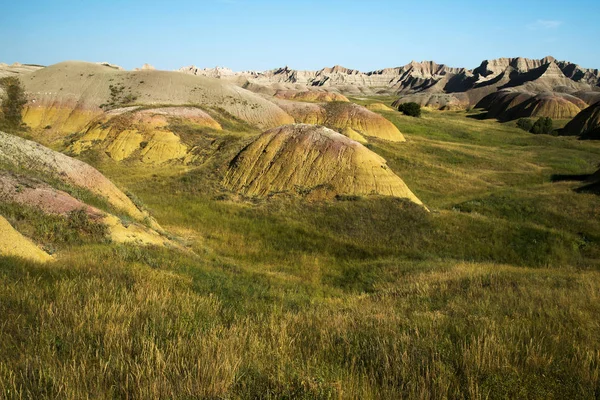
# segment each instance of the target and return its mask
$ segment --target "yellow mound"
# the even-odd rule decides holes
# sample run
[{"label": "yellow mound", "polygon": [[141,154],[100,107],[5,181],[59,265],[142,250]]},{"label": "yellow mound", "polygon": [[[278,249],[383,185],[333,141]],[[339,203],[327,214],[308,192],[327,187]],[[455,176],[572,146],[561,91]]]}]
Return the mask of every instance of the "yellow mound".
[{"label": "yellow mound", "polygon": [[102,219],[102,223],[108,226],[111,240],[120,243],[133,243],[143,245],[148,245],[163,246],[170,241],[168,240],[153,230],[141,225],[134,223],[124,226],[118,218],[112,215],[108,214]]},{"label": "yellow mound", "polygon": [[326,125],[342,129],[347,128],[351,128],[362,135],[375,137],[396,142],[404,142],[405,138],[393,124],[382,116],[354,103],[345,103],[335,102],[324,105],[327,114]]},{"label": "yellow mound", "polygon": [[394,111],[392,108],[382,103],[373,103],[368,105],[367,104],[366,108],[372,111]]},{"label": "yellow mound", "polygon": [[160,164],[170,160],[181,159],[185,157],[188,149],[186,145],[182,144],[180,138],[171,132],[167,131],[153,131],[148,143],[141,152],[141,161],[145,163],[154,164]]},{"label": "yellow mound", "polygon": [[347,127],[343,129],[341,133],[345,136],[360,143],[365,144],[369,142],[359,133],[355,131],[351,128]]},{"label": "yellow mound", "polygon": [[194,127],[209,128],[215,130],[222,130],[222,126],[205,112],[197,108],[189,107],[165,107],[161,108],[140,110],[132,109],[127,109],[111,111],[104,117],[90,124],[86,133],[71,145],[70,150],[77,154],[89,149],[93,148],[102,150],[113,159],[117,161],[134,158],[144,163],[153,164],[160,164],[174,160],[191,160],[187,156],[190,149],[181,141],[180,137],[169,130],[169,123],[180,121]]},{"label": "yellow mound", "polygon": [[392,103],[392,107],[398,108],[400,104],[414,102],[425,108],[441,110],[458,110],[465,109],[469,104],[469,100],[465,93],[442,93],[422,92],[420,93],[415,93],[407,95],[404,95]]},{"label": "yellow mound", "polygon": [[33,242],[26,238],[13,228],[10,224],[4,217],[0,216],[0,255],[7,256],[16,256],[31,260],[38,262],[45,262],[53,260],[51,256],[36,246]]},{"label": "yellow mound", "polygon": [[301,123],[323,125],[332,129],[336,129],[343,133],[347,129],[356,132],[362,136],[372,137],[397,142],[404,142],[405,138],[395,126],[395,125],[380,115],[373,112],[357,104],[344,102],[333,102],[322,104],[303,103],[283,100],[278,100],[277,103],[289,114],[293,116],[296,122]]},{"label": "yellow mound", "polygon": [[384,159],[357,142],[325,127],[301,124],[296,124],[275,128],[264,133],[238,154],[232,162],[223,182],[226,187],[249,196],[267,196],[272,193],[284,192],[293,193],[305,193],[324,188],[334,194],[365,195],[382,195],[406,198],[420,205],[420,200],[413,194],[403,181],[388,168]]},{"label": "yellow mound", "polygon": [[[138,133],[137,130],[124,130],[118,134],[114,140],[106,147],[107,153],[111,158],[117,161],[120,161],[129,157],[134,152],[139,149],[141,144],[144,140],[144,136]],[[88,140],[90,145],[102,135],[100,132],[94,131],[91,135],[84,137]],[[108,132],[106,132],[102,140],[106,139]],[[80,141],[78,146],[83,146]]]},{"label": "yellow mound", "polygon": [[330,102],[334,101],[349,102],[348,98],[342,94],[334,92],[318,91],[303,91],[285,90],[281,90],[276,92],[274,96],[281,99],[301,101],[308,102]]},{"label": "yellow mound", "polygon": [[[576,99],[573,96],[551,93],[553,94],[543,94],[537,95],[529,100],[522,103],[515,107],[515,117],[549,117],[555,119],[568,119],[576,116],[581,110],[571,98]],[[578,101],[584,104],[579,98]]]},{"label": "yellow mound", "polygon": [[102,114],[102,110],[88,110],[80,108],[76,105],[70,106],[67,104],[50,104],[46,106],[30,106],[26,107],[23,113],[23,122],[33,129],[50,129],[54,132],[71,133],[80,131],[92,120]]},{"label": "yellow mound", "polygon": [[140,71],[123,71],[102,65],[80,62],[63,62],[32,72],[23,83],[30,99],[24,114],[25,122],[36,128],[44,128],[49,126],[51,130],[66,134],[77,132],[94,119],[103,114],[101,106],[113,108],[130,104],[153,105],[178,105],[197,104],[204,107],[221,108],[234,116],[260,128],[268,128],[292,122],[291,117],[273,103],[252,92],[217,79],[165,71],[146,70]]}]

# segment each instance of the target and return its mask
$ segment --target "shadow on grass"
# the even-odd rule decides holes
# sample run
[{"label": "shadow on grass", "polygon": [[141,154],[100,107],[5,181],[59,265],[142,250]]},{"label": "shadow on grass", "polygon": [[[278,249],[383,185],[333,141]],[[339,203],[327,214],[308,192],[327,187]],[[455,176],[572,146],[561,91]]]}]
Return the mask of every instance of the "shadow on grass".
[{"label": "shadow on grass", "polygon": [[598,195],[600,195],[600,182],[594,182],[583,186],[576,189],[574,190],[578,193],[590,193]]},{"label": "shadow on grass", "polygon": [[489,115],[489,112],[485,111],[484,111],[477,114],[470,114],[465,117],[477,120],[485,120],[491,118]]},{"label": "shadow on grass", "polygon": [[550,178],[551,182],[575,181],[584,181],[588,179],[593,175],[589,174],[553,174]]}]

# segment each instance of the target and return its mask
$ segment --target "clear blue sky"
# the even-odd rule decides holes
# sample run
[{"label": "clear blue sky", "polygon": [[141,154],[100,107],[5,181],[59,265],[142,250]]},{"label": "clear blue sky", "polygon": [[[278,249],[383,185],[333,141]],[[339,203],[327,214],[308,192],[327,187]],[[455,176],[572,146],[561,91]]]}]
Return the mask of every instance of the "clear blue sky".
[{"label": "clear blue sky", "polygon": [[549,55],[575,62],[585,67],[600,68],[600,0],[492,1],[457,0],[453,1],[351,0],[258,0],[132,1],[75,1],[3,0],[0,16],[0,62],[36,63],[46,65],[66,60],[109,61],[129,69],[149,63],[160,69],[173,69],[192,64],[201,67],[227,66],[235,70],[264,70],[286,65],[299,69],[316,69],[337,64],[365,71],[402,65],[414,60],[432,60],[452,66],[476,67],[483,59],[518,56],[540,58]]}]

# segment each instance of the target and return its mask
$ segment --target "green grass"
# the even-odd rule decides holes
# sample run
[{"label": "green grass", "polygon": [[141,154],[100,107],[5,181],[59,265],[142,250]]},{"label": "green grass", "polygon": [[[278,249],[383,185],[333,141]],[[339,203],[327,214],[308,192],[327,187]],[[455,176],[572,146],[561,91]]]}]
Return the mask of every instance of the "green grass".
[{"label": "green grass", "polygon": [[6,203],[0,202],[0,214],[8,220],[14,228],[26,236],[32,238],[51,254],[71,246],[81,245],[86,243],[105,242],[108,232],[106,226],[90,219],[84,210],[75,210],[64,216],[46,214],[35,208],[15,203]]},{"label": "green grass", "polygon": [[267,200],[240,197],[219,185],[230,158],[255,134],[230,119],[223,132],[202,131],[183,124],[171,127],[201,148],[202,164],[192,167],[170,165],[152,169],[134,164],[116,164],[101,156],[90,161],[143,204],[165,229],[187,245],[188,251],[87,242],[62,248],[55,263],[40,266],[13,258],[0,259],[0,398],[291,398],[538,399],[587,399],[600,397],[600,298],[600,227],[597,195],[574,193],[580,182],[551,183],[552,174],[580,174],[594,172],[600,159],[600,144],[567,138],[527,134],[513,125],[471,118],[464,112],[424,112],[421,118],[406,117],[397,112],[380,112],[400,128],[408,142],[396,144],[370,139],[369,147],[386,159],[390,165],[432,212],[397,199],[346,197],[320,203],[281,194]]}]

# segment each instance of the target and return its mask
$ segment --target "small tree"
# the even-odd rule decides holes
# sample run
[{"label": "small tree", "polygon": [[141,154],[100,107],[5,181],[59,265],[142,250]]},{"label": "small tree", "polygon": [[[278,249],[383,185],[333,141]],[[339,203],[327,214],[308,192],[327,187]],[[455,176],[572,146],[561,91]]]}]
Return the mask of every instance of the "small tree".
[{"label": "small tree", "polygon": [[398,106],[398,111],[399,111],[406,115],[414,117],[420,117],[421,115],[421,106],[417,103],[413,102],[409,102],[407,103],[403,103]]},{"label": "small tree", "polygon": [[0,87],[5,91],[2,101],[1,108],[4,121],[10,126],[17,127],[21,125],[22,121],[22,110],[27,101],[24,90],[19,79],[16,77],[7,77],[0,79]]},{"label": "small tree", "polygon": [[553,122],[551,118],[547,117],[540,117],[533,125],[531,129],[531,133],[538,134],[550,134],[553,130]]},{"label": "small tree", "polygon": [[534,124],[532,123],[534,122],[527,118],[522,118],[517,121],[517,127],[527,132],[530,132],[532,129]]}]

